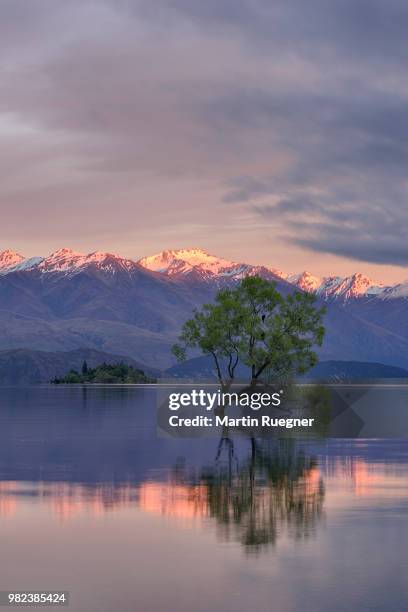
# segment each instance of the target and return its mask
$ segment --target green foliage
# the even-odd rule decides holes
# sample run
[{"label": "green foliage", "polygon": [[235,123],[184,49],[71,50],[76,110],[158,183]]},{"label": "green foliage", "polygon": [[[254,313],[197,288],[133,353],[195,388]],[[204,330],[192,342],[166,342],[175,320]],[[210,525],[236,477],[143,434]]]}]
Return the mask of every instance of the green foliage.
[{"label": "green foliage", "polygon": [[73,383],[80,383],[82,378],[80,374],[76,371],[74,370],[70,370],[68,374],[65,376],[64,380],[57,380],[57,379],[53,382],[64,382],[72,384]]},{"label": "green foliage", "polygon": [[71,370],[63,378],[56,378],[53,382],[56,384],[101,383],[112,384],[127,384],[150,383],[155,383],[156,379],[151,378],[145,375],[143,371],[123,363],[115,364],[108,364],[104,363],[94,368],[89,368],[84,361],[81,374],[75,370]]},{"label": "green foliage", "polygon": [[173,347],[173,354],[180,360],[184,360],[188,349],[200,349],[203,354],[212,355],[220,384],[225,387],[230,385],[234,378],[237,365],[241,362],[250,368],[253,383],[262,377],[268,380],[278,377],[286,377],[305,372],[317,363],[317,356],[313,349],[314,345],[321,345],[324,334],[322,320],[324,309],[314,308],[315,297],[309,294],[297,292],[284,297],[277,291],[275,283],[255,276],[244,278],[236,288],[222,290],[217,294],[214,304],[205,304],[200,311],[195,311],[193,318],[184,323],[178,344]]}]

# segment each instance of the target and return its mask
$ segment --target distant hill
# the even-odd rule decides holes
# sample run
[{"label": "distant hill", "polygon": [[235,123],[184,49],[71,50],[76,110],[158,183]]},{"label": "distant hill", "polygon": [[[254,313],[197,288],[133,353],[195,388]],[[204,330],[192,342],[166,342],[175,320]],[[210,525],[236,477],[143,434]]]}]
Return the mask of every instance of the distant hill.
[{"label": "distant hill", "polygon": [[80,371],[85,360],[90,368],[94,368],[102,363],[115,364],[122,362],[136,369],[143,370],[147,375],[155,378],[161,374],[159,370],[144,365],[129,357],[111,354],[86,348],[64,352],[62,351],[52,352],[23,349],[0,351],[0,385],[16,385],[33,384],[43,382],[48,382],[58,377],[62,377],[71,369]]},{"label": "distant hill", "polygon": [[363,380],[388,379],[399,379],[404,378],[408,379],[408,370],[401,368],[373,362],[341,361],[330,360],[320,362],[309,372],[303,378],[311,380]]},{"label": "distant hill", "polygon": [[[319,380],[324,381],[347,380],[365,380],[403,378],[408,378],[408,370],[401,368],[372,362],[328,360],[320,362],[303,377],[306,380]],[[193,358],[171,367],[164,372],[164,376],[179,378],[200,379],[211,379],[215,378],[214,367],[211,357],[201,356],[202,357]],[[236,375],[237,379],[249,377],[249,369],[243,366],[237,368]]]}]

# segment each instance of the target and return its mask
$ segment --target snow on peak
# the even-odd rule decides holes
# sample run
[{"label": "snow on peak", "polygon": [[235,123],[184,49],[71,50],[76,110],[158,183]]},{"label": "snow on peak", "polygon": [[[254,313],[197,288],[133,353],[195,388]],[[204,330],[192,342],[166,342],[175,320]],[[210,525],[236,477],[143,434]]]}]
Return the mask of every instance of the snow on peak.
[{"label": "snow on peak", "polygon": [[202,249],[198,248],[191,248],[189,249],[166,250],[152,256],[140,259],[138,263],[142,266],[152,271],[165,273],[169,275],[180,274],[184,274],[193,270],[193,268],[199,267],[203,271],[209,272],[215,274],[219,273],[222,269],[229,268],[237,264],[224,259],[213,256]]},{"label": "snow on peak", "polygon": [[38,266],[38,269],[43,272],[66,272],[71,270],[76,267],[80,259],[84,257],[84,255],[69,248],[61,248],[42,260]]},{"label": "snow on peak", "polygon": [[50,255],[50,257],[52,256],[56,257],[63,256],[76,255],[80,255],[80,253],[70,248],[69,248],[64,247],[57,250]]},{"label": "snow on peak", "polygon": [[390,299],[404,298],[408,298],[408,280],[404,281],[404,282],[385,288],[379,295],[380,298],[385,300]]},{"label": "snow on peak", "polygon": [[316,294],[325,299],[339,299],[345,301],[352,298],[365,297],[379,294],[385,289],[384,285],[376,282],[362,274],[356,273],[348,277],[331,276],[320,278],[313,275],[306,271],[300,274],[289,276],[287,280],[301,289]]},{"label": "snow on peak", "polygon": [[347,300],[351,298],[362,297],[373,295],[379,292],[384,288],[381,284],[377,283],[368,277],[360,273],[356,273],[348,277],[329,277],[324,279],[322,284],[317,291],[318,294],[325,298],[333,298]]},{"label": "snow on peak", "polygon": [[304,271],[304,272],[287,277],[288,282],[292,283],[304,291],[312,293],[316,292],[322,284],[322,279],[313,275],[309,271]]},{"label": "snow on peak", "polygon": [[13,272],[35,269],[43,273],[55,273],[72,274],[80,271],[89,266],[93,266],[100,270],[114,273],[119,270],[128,271],[138,267],[135,262],[107,252],[96,251],[88,254],[83,254],[68,248],[60,248],[46,258],[38,257],[34,257],[26,259],[10,251],[6,251],[0,254],[0,274],[3,275]]},{"label": "snow on peak", "polygon": [[37,267],[43,273],[60,272],[69,274],[81,271],[88,266],[92,265],[102,270],[114,273],[119,269],[126,270],[136,267],[136,263],[131,260],[122,258],[112,253],[97,251],[87,254],[83,254],[70,249],[64,248],[56,251],[46,258],[41,261]]},{"label": "snow on peak", "polygon": [[289,276],[276,269],[242,263],[238,263],[217,257],[200,248],[194,247],[185,249],[165,250],[153,256],[144,257],[137,262],[108,252],[98,251],[87,254],[80,253],[69,248],[60,248],[46,258],[34,257],[26,259],[21,255],[11,250],[0,251],[0,275],[4,276],[11,272],[33,270],[37,270],[43,273],[75,274],[89,267],[113,274],[119,271],[131,271],[141,266],[149,270],[178,278],[186,276],[217,283],[221,286],[227,281],[237,281],[247,276],[258,275],[273,280],[280,278],[304,291],[315,293],[324,299],[334,299],[344,301],[354,298],[375,296],[383,299],[408,298],[408,281],[392,286],[386,286],[358,273],[345,277],[332,276],[320,278],[307,271]]},{"label": "snow on peak", "polygon": [[124,258],[112,253],[106,252],[96,251],[87,255],[86,255],[80,263],[81,267],[92,264],[105,271],[115,273],[119,269],[128,271],[137,267],[137,263],[132,260]]},{"label": "snow on peak", "polygon": [[198,248],[190,248],[188,249],[166,250],[152,256],[143,258],[138,261],[139,265],[154,272],[159,272],[173,277],[178,276],[194,275],[198,276],[202,279],[214,280],[239,280],[249,275],[262,274],[260,275],[285,278],[285,275],[280,271],[243,263],[238,263],[214,256],[202,249]]},{"label": "snow on peak", "polygon": [[11,250],[8,249],[0,252],[0,273],[3,273],[13,267],[22,262],[25,258],[21,255]]},{"label": "snow on peak", "polygon": [[19,263],[13,266],[7,270],[8,273],[12,272],[28,270],[36,267],[43,261],[43,257],[35,257],[37,256],[25,259],[24,259]]}]

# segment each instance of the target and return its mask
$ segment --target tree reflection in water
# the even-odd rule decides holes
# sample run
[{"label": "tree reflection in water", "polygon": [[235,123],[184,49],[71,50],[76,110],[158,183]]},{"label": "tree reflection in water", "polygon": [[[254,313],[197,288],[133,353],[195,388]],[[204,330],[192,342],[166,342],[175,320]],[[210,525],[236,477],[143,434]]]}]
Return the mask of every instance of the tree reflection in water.
[{"label": "tree reflection in water", "polygon": [[303,539],[314,533],[317,524],[322,516],[324,500],[324,484],[314,458],[306,454],[303,448],[293,439],[269,441],[250,438],[250,451],[242,462],[235,454],[234,439],[226,432],[220,441],[214,465],[202,469],[194,483],[186,477],[186,470],[180,466],[175,472],[176,481],[193,486],[199,484],[202,496],[203,487],[206,495],[207,517],[216,520],[219,537],[226,541],[235,541],[241,543],[248,553],[260,551],[264,547],[275,544],[279,536],[287,535],[296,539]]}]

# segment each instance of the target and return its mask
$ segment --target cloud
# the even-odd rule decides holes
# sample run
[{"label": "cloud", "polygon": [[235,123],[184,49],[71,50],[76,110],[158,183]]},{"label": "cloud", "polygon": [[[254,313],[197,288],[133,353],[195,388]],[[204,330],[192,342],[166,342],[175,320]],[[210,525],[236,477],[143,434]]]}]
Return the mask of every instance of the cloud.
[{"label": "cloud", "polygon": [[406,266],[408,259],[408,248],[402,239],[396,240],[394,236],[389,234],[384,236],[378,232],[374,241],[372,234],[368,235],[362,234],[364,227],[360,227],[348,232],[343,228],[332,225],[320,226],[320,234],[317,239],[312,237],[299,238],[298,244],[318,252],[330,253],[350,259],[368,261],[381,264],[388,264]]},{"label": "cloud", "polygon": [[261,224],[270,240],[282,236],[293,246],[369,262],[406,265],[405,236],[408,230],[406,166],[408,161],[408,88],[406,84],[408,5],[401,0],[309,0],[155,0],[42,0],[36,4],[18,0],[5,0],[0,7],[0,52],[4,68],[0,85],[0,201],[3,232],[8,236],[34,232],[44,241],[51,232],[58,238],[66,232],[99,236],[112,232],[118,242],[134,226],[146,236],[161,220],[173,236],[179,226],[180,242],[190,242],[187,227],[197,227],[195,240],[207,245],[209,221],[215,229],[234,215],[234,232]]},{"label": "cloud", "polygon": [[[273,127],[274,141],[281,151],[292,152],[292,162],[284,172],[273,169],[271,174],[237,176],[228,182],[224,203],[250,203],[256,214],[281,226],[280,232],[291,243],[314,251],[330,253],[367,262],[401,265],[408,264],[408,253],[405,236],[408,229],[408,185],[406,179],[406,170],[408,159],[408,107],[405,95],[397,91],[392,95],[373,90],[369,93],[361,91],[354,97],[341,93],[329,97],[313,93],[303,94],[300,109],[298,100],[294,100],[290,94],[283,100],[281,92],[263,92],[258,96],[252,93],[250,101],[244,97],[233,96],[240,111],[235,113],[245,123],[245,116],[256,116],[258,123]],[[228,121],[235,121],[233,112]]]}]

